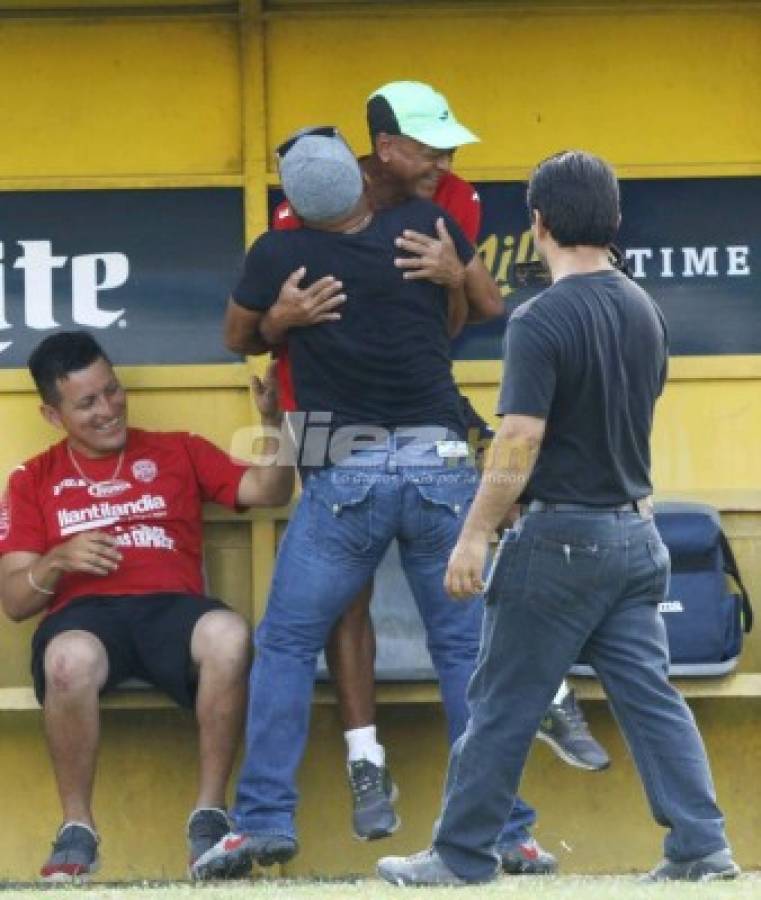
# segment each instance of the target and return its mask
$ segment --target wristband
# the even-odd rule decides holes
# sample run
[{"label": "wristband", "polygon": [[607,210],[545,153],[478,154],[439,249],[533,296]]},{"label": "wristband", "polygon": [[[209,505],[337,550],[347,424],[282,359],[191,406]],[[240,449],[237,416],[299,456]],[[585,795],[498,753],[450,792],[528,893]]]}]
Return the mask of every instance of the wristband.
[{"label": "wristband", "polygon": [[39,593],[51,596],[55,595],[55,590],[50,590],[45,588],[41,586],[36,583],[32,574],[32,567],[30,566],[27,570],[27,579],[32,589]]}]

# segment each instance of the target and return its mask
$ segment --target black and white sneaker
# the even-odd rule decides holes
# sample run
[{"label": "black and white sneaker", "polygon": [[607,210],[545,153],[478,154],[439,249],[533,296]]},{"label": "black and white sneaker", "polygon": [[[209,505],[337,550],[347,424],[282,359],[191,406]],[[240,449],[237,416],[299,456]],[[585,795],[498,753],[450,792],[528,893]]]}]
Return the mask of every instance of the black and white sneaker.
[{"label": "black and white sneaker", "polygon": [[387,766],[378,766],[365,759],[349,763],[349,782],[353,803],[353,830],[356,837],[361,840],[377,840],[387,837],[397,830],[401,823],[393,805],[398,798],[398,789],[392,780]]},{"label": "black and white sneaker", "polygon": [[230,832],[198,858],[190,868],[190,875],[193,880],[204,881],[215,879],[243,879],[249,876],[254,863],[264,866],[287,862],[298,853],[298,845],[296,839],[288,835],[269,834],[249,835]]},{"label": "black and white sneaker", "polygon": [[96,832],[86,824],[74,822],[65,822],[59,829],[53,843],[51,855],[42,867],[40,873],[42,880],[49,883],[82,883],[89,880],[89,876],[98,870],[99,866],[98,844],[99,838]]},{"label": "black and white sneaker", "polygon": [[187,825],[187,838],[189,853],[189,872],[200,857],[213,847],[226,835],[232,831],[233,826],[224,809],[218,808],[198,808],[191,813]]},{"label": "black and white sneaker", "polygon": [[569,765],[591,771],[600,771],[610,767],[610,758],[605,750],[592,735],[577,702],[573,691],[570,690],[560,704],[552,704],[543,719],[536,737],[548,744],[561,759]]}]

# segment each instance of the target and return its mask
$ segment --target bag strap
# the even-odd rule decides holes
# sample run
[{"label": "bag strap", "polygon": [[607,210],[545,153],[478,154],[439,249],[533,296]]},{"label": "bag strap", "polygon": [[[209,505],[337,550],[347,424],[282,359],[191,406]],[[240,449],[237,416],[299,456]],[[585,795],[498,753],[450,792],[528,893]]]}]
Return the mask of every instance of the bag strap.
[{"label": "bag strap", "polygon": [[724,532],[720,528],[719,533],[720,545],[723,557],[723,567],[726,574],[733,578],[739,588],[742,600],[743,626],[744,633],[749,633],[753,625],[753,612],[749,596],[741,578],[734,554],[730,544]]}]

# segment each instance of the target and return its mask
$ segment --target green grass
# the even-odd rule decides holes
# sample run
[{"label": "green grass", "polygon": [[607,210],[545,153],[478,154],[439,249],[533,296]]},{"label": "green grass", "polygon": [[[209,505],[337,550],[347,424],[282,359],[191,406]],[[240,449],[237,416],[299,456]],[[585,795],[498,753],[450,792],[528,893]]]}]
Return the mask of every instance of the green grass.
[{"label": "green grass", "polygon": [[64,887],[48,888],[7,886],[0,884],[0,897],[4,900],[32,900],[36,898],[72,900],[201,900],[328,900],[421,900],[454,900],[458,897],[509,900],[638,900],[648,898],[660,900],[756,900],[761,894],[761,875],[751,874],[731,883],[642,885],[632,876],[508,877],[487,885],[462,889],[400,889],[372,879],[349,882],[289,881],[258,881],[245,883],[204,885],[174,884],[120,885],[96,884],[83,888]]}]

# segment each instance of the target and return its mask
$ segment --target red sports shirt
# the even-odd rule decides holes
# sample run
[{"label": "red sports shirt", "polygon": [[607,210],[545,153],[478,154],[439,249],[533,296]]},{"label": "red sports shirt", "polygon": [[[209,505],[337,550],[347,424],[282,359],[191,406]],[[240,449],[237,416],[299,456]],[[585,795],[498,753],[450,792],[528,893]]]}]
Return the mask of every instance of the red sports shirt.
[{"label": "red sports shirt", "polygon": [[129,428],[123,463],[117,476],[111,480],[119,456],[91,460],[76,453],[75,458],[88,480],[83,479],[72,463],[65,439],[16,469],[9,478],[7,494],[0,505],[0,555],[20,550],[42,554],[83,531],[98,529],[114,535],[123,558],[117,570],[106,576],[67,572],[60,577],[48,611],[55,612],[77,597],[88,595],[121,595],[177,592],[203,595],[201,503],[210,500],[234,508],[238,487],[246,469],[200,436],[183,433],[158,433]]},{"label": "red sports shirt", "polygon": [[[470,242],[475,244],[480,229],[481,217],[481,207],[479,195],[472,185],[449,171],[440,178],[432,200],[452,216]],[[277,360],[277,374],[279,386],[279,396],[282,409],[289,411],[297,409],[286,343],[272,351]],[[271,223],[272,230],[294,230],[300,228],[302,222],[285,199],[274,210]]]}]

